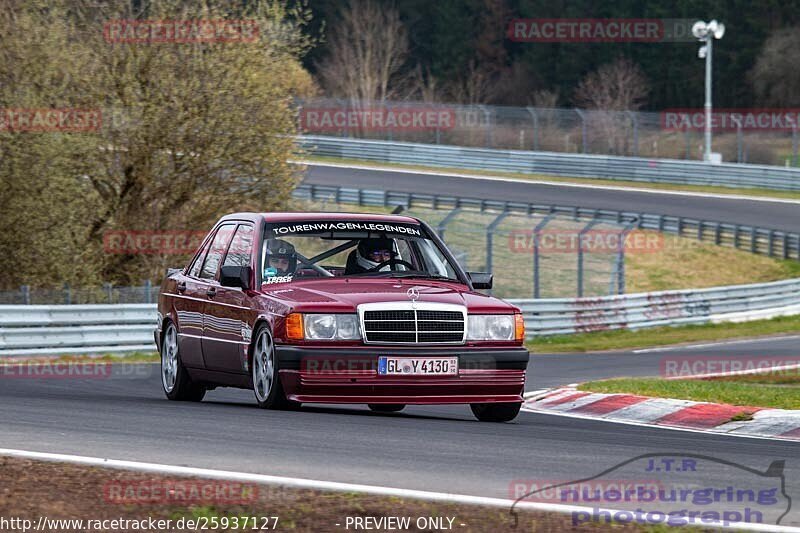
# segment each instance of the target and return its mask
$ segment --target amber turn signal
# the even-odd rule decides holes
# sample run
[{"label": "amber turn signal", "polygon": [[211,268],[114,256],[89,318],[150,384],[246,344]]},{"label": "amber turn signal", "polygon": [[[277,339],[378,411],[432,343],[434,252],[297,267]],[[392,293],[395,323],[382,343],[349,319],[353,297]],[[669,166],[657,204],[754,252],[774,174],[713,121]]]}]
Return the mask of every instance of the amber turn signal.
[{"label": "amber turn signal", "polygon": [[525,329],[524,318],[522,314],[516,312],[515,317],[515,340],[520,341],[524,341],[525,337]]},{"label": "amber turn signal", "polygon": [[304,340],[304,334],[303,317],[301,313],[291,313],[286,318],[286,335],[287,339],[296,340]]}]

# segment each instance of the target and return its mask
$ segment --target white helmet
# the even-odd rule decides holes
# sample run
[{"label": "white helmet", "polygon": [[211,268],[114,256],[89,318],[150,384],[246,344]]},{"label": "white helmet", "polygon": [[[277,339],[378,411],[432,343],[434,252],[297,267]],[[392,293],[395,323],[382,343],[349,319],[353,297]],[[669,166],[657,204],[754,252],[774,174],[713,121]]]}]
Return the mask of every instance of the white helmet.
[{"label": "white helmet", "polygon": [[[396,257],[397,253],[394,249],[394,243],[393,239],[387,238],[370,238],[361,240],[357,248],[356,259],[357,264],[362,268],[366,270],[370,270],[376,267],[381,263]],[[390,265],[386,265],[380,269],[382,271],[389,270]]]}]

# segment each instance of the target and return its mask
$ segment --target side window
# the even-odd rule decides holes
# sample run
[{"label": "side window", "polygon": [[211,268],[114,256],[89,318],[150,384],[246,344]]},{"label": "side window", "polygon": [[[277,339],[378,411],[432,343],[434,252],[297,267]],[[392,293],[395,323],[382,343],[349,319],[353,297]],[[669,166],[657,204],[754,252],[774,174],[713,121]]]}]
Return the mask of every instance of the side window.
[{"label": "side window", "polygon": [[[415,260],[413,251],[410,246],[409,241],[402,239],[395,239],[398,255],[398,259],[405,261],[414,265],[417,269],[417,263]],[[395,267],[399,270],[408,270],[408,267],[405,265],[398,265]]]},{"label": "side window", "polygon": [[199,277],[205,279],[214,279],[220,262],[225,252],[232,233],[235,226],[231,224],[221,226],[218,230],[212,241],[200,272]]},{"label": "side window", "polygon": [[234,235],[222,266],[249,266],[252,252],[253,238],[253,227],[249,225],[239,225]]},{"label": "side window", "polygon": [[213,239],[207,241],[200,252],[197,255],[194,262],[188,272],[188,275],[192,277],[198,277],[199,275],[201,266]]}]

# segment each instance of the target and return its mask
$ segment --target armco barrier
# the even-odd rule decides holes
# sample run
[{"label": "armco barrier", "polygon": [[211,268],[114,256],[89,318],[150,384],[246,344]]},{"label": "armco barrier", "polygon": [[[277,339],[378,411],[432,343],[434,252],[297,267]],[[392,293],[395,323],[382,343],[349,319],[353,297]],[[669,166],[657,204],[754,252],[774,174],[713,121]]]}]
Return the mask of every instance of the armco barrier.
[{"label": "armco barrier", "polygon": [[627,180],[656,183],[682,184],[746,188],[762,188],[793,191],[800,191],[800,169],[743,164],[709,164],[704,162],[617,156],[592,155],[514,150],[504,150],[443,145],[393,142],[322,136],[303,136],[298,139],[301,147],[309,153],[321,156],[391,163],[550,175],[555,176]]},{"label": "armco barrier", "polygon": [[[666,291],[594,298],[509,300],[522,309],[529,337],[625,328],[630,329],[667,325],[694,324],[732,320],[739,321],[800,312],[800,278],[782,281],[694,290]],[[0,306],[0,356],[23,356],[71,353],[106,353],[156,350],[152,337],[156,319],[156,307],[153,303],[127,305],[104,305]]]},{"label": "armco barrier", "polygon": [[153,334],[156,323],[156,304],[122,304],[118,305],[0,305],[0,356],[15,356],[48,355],[70,353],[111,353],[141,351],[154,351]]},{"label": "armco barrier", "polygon": [[800,310],[794,306],[800,305],[800,278],[775,282],[685,290],[653,292],[593,298],[526,299],[509,300],[523,310],[528,336],[537,336],[589,332],[616,329],[634,329],[657,326],[750,320],[786,314],[797,314]]}]

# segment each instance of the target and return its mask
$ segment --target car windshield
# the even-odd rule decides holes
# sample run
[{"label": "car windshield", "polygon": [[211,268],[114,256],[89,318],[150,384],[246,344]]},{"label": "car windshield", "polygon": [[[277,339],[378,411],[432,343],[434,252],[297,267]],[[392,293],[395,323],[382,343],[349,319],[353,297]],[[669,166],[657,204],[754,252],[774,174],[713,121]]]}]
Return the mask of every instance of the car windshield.
[{"label": "car windshield", "polygon": [[262,247],[262,280],[264,284],[285,283],[307,278],[350,277],[373,277],[445,279],[458,281],[457,270],[437,244],[430,239],[425,229],[418,224],[350,220],[346,221],[310,221],[267,224]]}]

